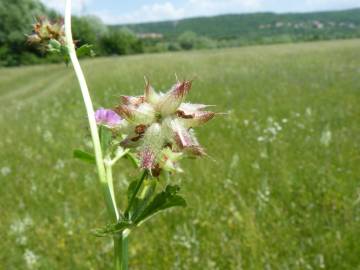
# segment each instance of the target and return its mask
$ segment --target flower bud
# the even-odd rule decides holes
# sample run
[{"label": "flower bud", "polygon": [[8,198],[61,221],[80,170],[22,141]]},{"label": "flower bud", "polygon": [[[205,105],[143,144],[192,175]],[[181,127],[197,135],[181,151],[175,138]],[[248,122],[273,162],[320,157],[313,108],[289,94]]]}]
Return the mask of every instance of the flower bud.
[{"label": "flower bud", "polygon": [[27,38],[27,42],[30,44],[39,44],[41,42],[41,38],[36,34],[30,34],[32,35],[28,35]]},{"label": "flower bud", "polygon": [[183,154],[179,152],[174,152],[168,147],[167,147],[162,150],[159,161],[159,167],[169,172],[182,172],[182,170],[181,168],[177,166],[177,162],[183,157]]},{"label": "flower bud", "polygon": [[178,112],[178,115],[181,119],[181,121],[186,128],[192,128],[197,127],[204,124],[210,120],[215,116],[215,113],[214,112],[206,111],[198,111],[194,113],[191,115],[185,115],[180,112],[182,111]]},{"label": "flower bud", "polygon": [[30,44],[34,44],[41,45],[48,50],[59,50],[61,46],[66,46],[66,41],[63,22],[59,21],[53,22],[44,17],[45,18],[40,18],[38,22],[33,25],[33,33],[27,37]]},{"label": "flower bud", "polygon": [[157,107],[159,111],[162,116],[166,116],[175,113],[176,111],[184,100],[184,99],[190,90],[191,88],[192,82],[190,81],[185,81],[177,83],[173,86],[169,92],[160,97]]},{"label": "flower bud", "polygon": [[115,110],[119,115],[127,120],[132,123],[140,125],[141,124],[146,125],[150,124],[155,121],[155,112],[153,108],[150,104],[146,103],[143,103],[138,106],[128,105],[122,105],[118,106]]},{"label": "flower bud", "polygon": [[155,167],[156,161],[156,160],[164,145],[164,139],[161,128],[160,124],[156,123],[154,123],[147,129],[144,135],[143,140],[143,145],[141,146],[140,155],[140,163],[142,168],[150,169]]}]

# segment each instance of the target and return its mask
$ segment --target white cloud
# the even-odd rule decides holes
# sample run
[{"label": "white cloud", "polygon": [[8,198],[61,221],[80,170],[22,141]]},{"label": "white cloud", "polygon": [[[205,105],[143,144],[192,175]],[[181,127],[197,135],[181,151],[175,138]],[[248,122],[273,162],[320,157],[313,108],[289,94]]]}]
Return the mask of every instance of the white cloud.
[{"label": "white cloud", "polygon": [[[107,6],[103,9],[95,10],[87,10],[86,7],[90,7],[90,3],[95,3],[95,0],[73,0],[73,10],[75,14],[94,14],[101,18],[106,23],[113,24],[157,21],[170,20],[174,20],[187,17],[202,16],[232,13],[243,13],[261,11],[270,11],[285,12],[324,10],[343,9],[360,6],[360,0],[266,0],[185,0],[178,4],[174,4],[172,0],[152,0],[150,4],[143,5],[135,10],[127,12],[115,10],[111,9],[111,6]],[[57,10],[62,13],[65,6],[65,0],[41,0],[44,4]]]},{"label": "white cloud", "polygon": [[[63,13],[65,9],[65,4],[66,0],[41,0],[41,2],[45,4],[48,7],[56,10],[61,13]],[[73,12],[78,14],[84,12],[85,12],[86,6],[92,1],[90,0],[73,0],[72,2]]]},{"label": "white cloud", "polygon": [[210,15],[226,13],[241,13],[252,12],[260,10],[263,8],[263,0],[224,0],[220,1],[212,0],[188,0],[187,5],[187,10],[191,10],[193,14],[190,16],[199,15]]},{"label": "white cloud", "polygon": [[146,22],[168,20],[174,20],[182,18],[203,15],[210,15],[222,13],[241,12],[247,12],[254,11],[262,7],[262,0],[224,0],[220,1],[214,0],[186,0],[182,6],[177,7],[169,1],[164,3],[156,3],[148,5],[142,5],[139,9],[129,13],[116,15],[110,10],[104,10],[95,12],[94,14],[100,17],[106,23],[112,24],[123,23]]},{"label": "white cloud", "polygon": [[106,10],[95,12],[95,15],[99,16],[106,23],[112,24],[119,23],[125,23],[142,22],[155,21],[176,19],[183,18],[186,14],[184,8],[177,8],[170,2],[163,3],[156,3],[149,5],[143,5],[137,10],[127,14],[114,15],[112,11]]},{"label": "white cloud", "polygon": [[337,9],[341,9],[353,7],[359,7],[360,5],[359,0],[305,0],[304,7],[308,10],[312,10]]},{"label": "white cloud", "polygon": [[262,0],[224,0],[220,1],[214,0],[188,0],[188,5],[195,7],[208,9],[208,11],[211,11],[217,9],[226,9],[224,10],[230,11],[235,8],[238,12],[244,11],[255,10],[261,8],[263,5]]}]

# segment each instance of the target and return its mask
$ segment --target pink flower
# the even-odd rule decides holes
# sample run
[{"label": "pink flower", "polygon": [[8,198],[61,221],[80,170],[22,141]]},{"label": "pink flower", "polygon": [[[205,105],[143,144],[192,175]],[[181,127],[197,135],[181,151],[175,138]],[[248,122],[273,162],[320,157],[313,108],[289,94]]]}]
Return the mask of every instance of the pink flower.
[{"label": "pink flower", "polygon": [[100,108],[95,113],[95,118],[98,125],[102,125],[107,126],[111,128],[115,127],[121,124],[122,119],[117,113],[112,110],[108,109]]},{"label": "pink flower", "polygon": [[141,168],[151,170],[157,173],[159,170],[176,171],[182,171],[176,164],[183,156],[201,156],[205,155],[205,151],[196,138],[193,128],[203,125],[212,119],[216,113],[207,110],[208,105],[199,104],[183,103],[192,86],[192,82],[187,80],[174,84],[167,93],[156,92],[147,80],[143,96],[121,96],[122,103],[115,108],[115,112],[122,117],[127,127],[125,139],[122,140],[121,145],[127,148],[135,148],[138,153]]}]

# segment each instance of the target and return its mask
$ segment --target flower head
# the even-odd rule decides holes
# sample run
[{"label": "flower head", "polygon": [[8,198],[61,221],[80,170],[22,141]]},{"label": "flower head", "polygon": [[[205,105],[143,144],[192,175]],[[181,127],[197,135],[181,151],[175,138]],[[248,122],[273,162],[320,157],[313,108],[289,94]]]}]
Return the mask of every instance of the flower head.
[{"label": "flower head", "polygon": [[184,156],[202,156],[206,153],[199,143],[194,133],[193,128],[203,125],[214,117],[216,113],[206,110],[209,106],[201,104],[184,103],[185,99],[191,88],[193,82],[185,80],[181,82],[179,81],[174,85],[165,93],[157,93],[147,80],[144,95],[140,96],[122,96],[120,105],[115,108],[115,112],[122,117],[127,126],[126,137],[121,143],[123,147],[136,149],[140,160],[140,167],[154,172],[163,169],[169,171],[182,171],[177,165],[177,161]]},{"label": "flower head", "polygon": [[33,26],[33,33],[28,36],[28,43],[43,46],[49,50],[54,49],[58,49],[58,47],[66,45],[66,42],[63,22],[60,20],[52,22],[47,17],[41,17]]}]

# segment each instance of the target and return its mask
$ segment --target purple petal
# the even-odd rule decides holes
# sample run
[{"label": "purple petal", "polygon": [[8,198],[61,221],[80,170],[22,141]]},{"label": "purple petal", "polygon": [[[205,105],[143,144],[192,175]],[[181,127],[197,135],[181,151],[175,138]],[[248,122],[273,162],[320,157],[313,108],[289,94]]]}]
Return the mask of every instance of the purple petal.
[{"label": "purple petal", "polygon": [[109,109],[99,108],[95,113],[95,118],[98,125],[105,125],[110,127],[114,127],[120,124],[122,120],[122,118],[115,112]]}]

